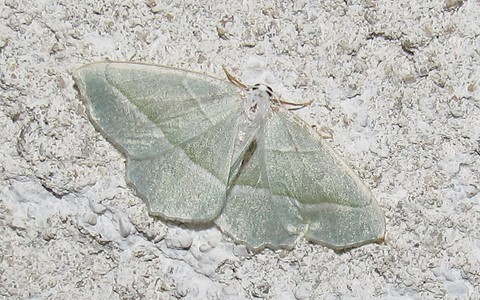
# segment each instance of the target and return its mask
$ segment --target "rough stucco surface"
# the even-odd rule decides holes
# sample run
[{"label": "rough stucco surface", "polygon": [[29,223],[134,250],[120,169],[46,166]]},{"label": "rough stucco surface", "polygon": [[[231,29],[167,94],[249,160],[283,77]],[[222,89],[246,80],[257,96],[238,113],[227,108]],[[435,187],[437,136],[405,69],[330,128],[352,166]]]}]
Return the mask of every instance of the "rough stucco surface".
[{"label": "rough stucco surface", "polygon": [[[480,293],[480,29],[478,1],[279,1],[275,2],[235,1],[124,1],[122,5],[107,1],[6,1],[0,3],[0,298],[8,299],[253,299],[475,299]],[[228,66],[244,83],[266,83],[285,99],[314,102],[297,113],[311,125],[333,132],[332,146],[347,160],[372,190],[386,214],[388,235],[385,244],[372,244],[341,253],[300,240],[293,250],[251,252],[232,242],[214,227],[192,228],[163,222],[148,216],[145,205],[124,182],[124,158],[92,127],[72,82],[71,71],[86,63],[104,60],[148,62],[193,70],[223,78],[222,65]]]}]

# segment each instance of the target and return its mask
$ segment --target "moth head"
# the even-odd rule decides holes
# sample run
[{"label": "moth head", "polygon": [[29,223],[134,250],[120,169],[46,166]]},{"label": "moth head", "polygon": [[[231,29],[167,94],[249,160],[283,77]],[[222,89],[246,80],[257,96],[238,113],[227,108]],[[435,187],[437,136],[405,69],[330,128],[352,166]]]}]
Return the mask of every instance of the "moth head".
[{"label": "moth head", "polygon": [[261,98],[270,100],[267,102],[269,102],[268,106],[272,107],[273,110],[274,108],[280,104],[281,104],[281,100],[277,97],[270,86],[263,84],[256,84],[247,88],[247,90],[252,92],[259,96]]},{"label": "moth head", "polygon": [[263,84],[256,84],[250,88],[252,89],[250,90],[264,92],[271,98],[274,97],[273,89],[268,86]]}]

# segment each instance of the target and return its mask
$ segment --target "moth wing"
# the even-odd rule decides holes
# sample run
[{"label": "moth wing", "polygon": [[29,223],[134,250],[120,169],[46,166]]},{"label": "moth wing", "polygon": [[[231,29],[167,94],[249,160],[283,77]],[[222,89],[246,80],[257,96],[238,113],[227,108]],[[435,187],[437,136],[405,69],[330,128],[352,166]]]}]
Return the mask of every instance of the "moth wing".
[{"label": "moth wing", "polygon": [[240,170],[236,181],[228,194],[225,208],[216,223],[236,240],[243,241],[254,248],[291,246],[298,235],[304,234],[308,240],[336,249],[352,247],[383,239],[385,232],[385,221],[382,211],[370,191],[334,151],[319,136],[315,131],[286,111],[280,110],[269,113],[262,134],[258,135],[256,149]]},{"label": "moth wing", "polygon": [[74,74],[74,78],[87,108],[88,115],[95,127],[120,151],[127,156],[127,180],[146,202],[152,215],[158,215],[170,220],[201,222],[211,221],[219,214],[223,206],[236,133],[236,121],[241,110],[240,89],[230,83],[201,74],[172,68],[142,64],[126,63],[94,63],[78,69]]}]

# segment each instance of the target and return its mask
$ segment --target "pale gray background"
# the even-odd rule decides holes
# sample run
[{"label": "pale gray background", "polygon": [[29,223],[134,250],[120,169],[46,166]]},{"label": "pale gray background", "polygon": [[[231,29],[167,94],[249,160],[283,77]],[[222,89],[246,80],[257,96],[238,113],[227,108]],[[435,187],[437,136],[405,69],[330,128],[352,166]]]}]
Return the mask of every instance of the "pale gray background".
[{"label": "pale gray background", "polygon": [[[280,299],[476,299],[480,291],[480,181],[479,176],[480,162],[480,2],[475,0],[409,1],[221,1],[124,1],[122,5],[109,1],[6,1],[0,4],[0,297],[11,299],[242,299],[257,298]],[[348,161],[377,197],[387,219],[387,243],[367,245],[342,254],[301,240],[292,251],[264,251],[255,255],[236,245],[214,228],[190,230],[149,218],[145,204],[124,184],[124,158],[95,131],[73,86],[71,71],[86,63],[104,60],[141,61],[189,69],[223,78],[222,64],[247,84],[266,83],[286,100],[314,102],[311,106],[296,112],[310,124],[333,131],[332,146]]]}]

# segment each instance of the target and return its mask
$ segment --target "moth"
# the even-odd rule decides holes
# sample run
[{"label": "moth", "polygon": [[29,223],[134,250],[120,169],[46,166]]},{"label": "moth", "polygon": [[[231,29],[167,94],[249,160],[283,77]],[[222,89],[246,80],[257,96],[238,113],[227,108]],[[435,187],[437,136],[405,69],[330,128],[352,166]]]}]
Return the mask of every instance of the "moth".
[{"label": "moth", "polygon": [[168,67],[134,63],[106,62],[85,65],[74,72],[74,78],[92,123],[108,141],[126,157],[126,180],[146,203],[150,214],[170,221],[215,224],[227,235],[252,249],[292,247],[299,237],[338,250],[383,240],[385,233],[385,220],[382,210],[368,188],[329,145],[310,127],[276,99],[269,88],[260,85],[247,87],[227,73],[229,82],[198,73]]}]

